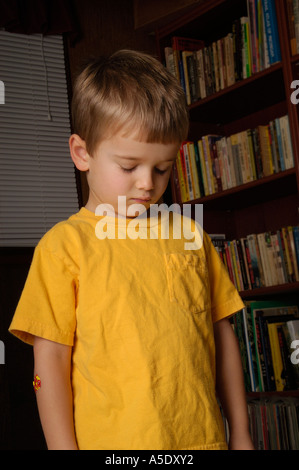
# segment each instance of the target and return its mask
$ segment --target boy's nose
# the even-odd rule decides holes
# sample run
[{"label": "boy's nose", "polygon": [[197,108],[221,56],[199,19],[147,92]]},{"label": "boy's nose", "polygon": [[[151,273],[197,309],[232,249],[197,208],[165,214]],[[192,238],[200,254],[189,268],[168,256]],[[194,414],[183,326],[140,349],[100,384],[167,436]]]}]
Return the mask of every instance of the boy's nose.
[{"label": "boy's nose", "polygon": [[147,172],[142,175],[141,174],[138,180],[137,179],[136,185],[137,189],[139,189],[149,191],[153,189],[154,187],[153,177],[151,173],[149,172]]}]

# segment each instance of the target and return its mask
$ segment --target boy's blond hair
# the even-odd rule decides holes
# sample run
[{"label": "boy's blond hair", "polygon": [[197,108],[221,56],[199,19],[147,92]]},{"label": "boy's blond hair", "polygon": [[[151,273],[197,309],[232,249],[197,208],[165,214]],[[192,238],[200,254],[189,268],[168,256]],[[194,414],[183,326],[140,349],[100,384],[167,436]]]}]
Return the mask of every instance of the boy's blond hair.
[{"label": "boy's blond hair", "polygon": [[126,136],[131,132],[139,131],[139,138],[148,142],[171,143],[176,142],[180,143],[187,138],[189,122],[184,92],[177,80],[157,59],[145,53],[128,50],[120,50],[109,57],[96,59],[90,62],[79,75],[75,83],[72,104],[72,119],[74,131],[86,142],[88,152],[92,155],[99,143],[121,130]]}]

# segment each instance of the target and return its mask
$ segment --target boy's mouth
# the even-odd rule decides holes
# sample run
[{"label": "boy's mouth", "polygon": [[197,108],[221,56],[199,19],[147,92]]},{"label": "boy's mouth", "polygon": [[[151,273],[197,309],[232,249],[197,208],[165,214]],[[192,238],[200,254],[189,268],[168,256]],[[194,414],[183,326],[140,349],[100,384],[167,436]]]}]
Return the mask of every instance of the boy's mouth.
[{"label": "boy's mouth", "polygon": [[145,198],[132,198],[132,202],[133,201],[137,203],[146,203],[150,201],[152,199],[149,197]]}]

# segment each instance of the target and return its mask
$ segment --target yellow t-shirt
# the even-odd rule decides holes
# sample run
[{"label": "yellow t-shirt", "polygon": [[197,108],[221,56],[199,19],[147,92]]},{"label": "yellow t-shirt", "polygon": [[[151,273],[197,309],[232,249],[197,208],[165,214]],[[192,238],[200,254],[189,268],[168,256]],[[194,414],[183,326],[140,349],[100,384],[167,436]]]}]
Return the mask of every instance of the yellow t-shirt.
[{"label": "yellow t-shirt", "polygon": [[202,240],[197,249],[186,249],[186,240],[173,234],[173,227],[181,223],[182,217],[177,214],[170,215],[169,237],[163,230],[168,226],[168,214],[154,220],[146,219],[137,222],[111,217],[98,217],[83,207],[79,213],[58,224],[43,237],[36,248],[27,280],[10,328],[10,332],[31,345],[35,335],[60,343],[73,346],[72,367],[75,430],[79,449],[162,449],[227,449],[222,420],[215,394],[215,364],[213,323],[243,308],[243,304],[208,236],[203,232],[203,240],[196,231],[197,240]]}]

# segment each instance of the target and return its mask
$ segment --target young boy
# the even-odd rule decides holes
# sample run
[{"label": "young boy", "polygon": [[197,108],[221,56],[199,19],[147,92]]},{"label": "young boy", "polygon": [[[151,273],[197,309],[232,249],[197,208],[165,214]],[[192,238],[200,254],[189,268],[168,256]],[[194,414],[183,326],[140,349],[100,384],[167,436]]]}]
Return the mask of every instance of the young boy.
[{"label": "young boy", "polygon": [[[228,317],[244,307],[207,235],[192,221],[192,230],[197,246],[186,245],[185,232],[186,220],[183,216],[165,211],[157,218],[151,216],[151,207],[159,201],[165,190],[180,144],[188,134],[188,117],[184,94],[177,82],[157,60],[143,53],[125,50],[90,63],[78,77],[74,90],[72,109],[75,133],[70,138],[70,152],[76,168],[86,172],[90,192],[86,206],[66,221],[58,224],[45,235],[36,248],[32,265],[10,331],[24,341],[34,345],[35,369],[34,383],[42,426],[49,449],[226,449],[224,430],[216,396],[216,387],[230,426],[230,449],[253,449],[248,430],[247,411],[239,351]],[[176,227],[184,221],[179,233]]]}]

